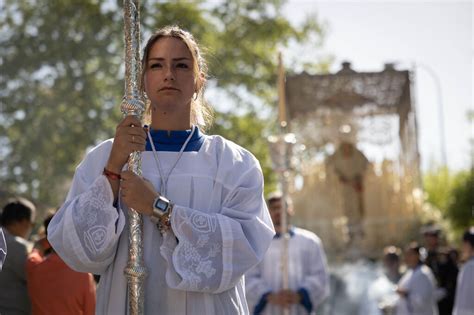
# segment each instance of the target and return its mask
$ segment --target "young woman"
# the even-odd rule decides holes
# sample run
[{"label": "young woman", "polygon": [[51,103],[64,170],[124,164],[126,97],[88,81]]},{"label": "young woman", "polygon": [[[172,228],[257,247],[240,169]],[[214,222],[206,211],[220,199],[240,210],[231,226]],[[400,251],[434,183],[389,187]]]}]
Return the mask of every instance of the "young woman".
[{"label": "young woman", "polygon": [[[145,48],[142,61],[144,90],[149,101],[150,128],[140,128],[140,123],[135,117],[127,117],[118,125],[114,139],[105,141],[89,152],[77,168],[66,202],[52,220],[48,230],[48,239],[58,254],[74,269],[101,275],[98,291],[96,313],[101,314],[127,314],[127,285],[124,273],[128,255],[127,207],[131,207],[143,215],[144,261],[149,273],[145,281],[145,314],[248,314],[248,309],[244,293],[243,274],[261,260],[273,237],[274,231],[263,197],[263,176],[258,162],[253,155],[241,147],[219,136],[207,136],[199,129],[205,125],[207,111],[203,96],[206,76],[206,66],[199,48],[191,34],[177,27],[167,27],[152,35]],[[142,151],[142,178],[125,169],[129,154],[137,150]]]}]

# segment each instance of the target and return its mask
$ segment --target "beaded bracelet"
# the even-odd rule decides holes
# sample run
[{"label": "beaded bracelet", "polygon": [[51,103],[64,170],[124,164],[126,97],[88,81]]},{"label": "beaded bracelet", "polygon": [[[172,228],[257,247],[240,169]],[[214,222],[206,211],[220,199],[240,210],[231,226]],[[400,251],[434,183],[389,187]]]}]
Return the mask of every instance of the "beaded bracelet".
[{"label": "beaded bracelet", "polygon": [[104,168],[103,172],[103,176],[104,174],[108,179],[113,180],[119,180],[121,179],[121,175],[113,172]]}]

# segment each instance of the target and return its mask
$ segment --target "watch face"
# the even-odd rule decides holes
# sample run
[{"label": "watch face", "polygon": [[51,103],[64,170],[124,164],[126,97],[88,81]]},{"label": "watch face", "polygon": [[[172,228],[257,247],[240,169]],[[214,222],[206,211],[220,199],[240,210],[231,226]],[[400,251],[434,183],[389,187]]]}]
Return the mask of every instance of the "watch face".
[{"label": "watch face", "polygon": [[160,210],[162,211],[166,211],[168,206],[168,203],[165,201],[161,199],[158,199],[155,204],[155,207]]}]

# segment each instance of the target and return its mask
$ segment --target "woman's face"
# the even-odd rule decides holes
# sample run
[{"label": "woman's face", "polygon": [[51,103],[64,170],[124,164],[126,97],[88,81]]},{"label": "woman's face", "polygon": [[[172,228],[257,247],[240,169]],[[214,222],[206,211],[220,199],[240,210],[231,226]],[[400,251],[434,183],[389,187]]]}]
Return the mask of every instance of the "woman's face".
[{"label": "woman's face", "polygon": [[149,99],[150,99],[153,110],[163,113],[174,113],[189,114],[191,101],[196,88],[193,66],[193,58],[191,53],[184,42],[178,38],[170,37],[163,37],[153,44],[148,57],[145,72],[145,90]]}]

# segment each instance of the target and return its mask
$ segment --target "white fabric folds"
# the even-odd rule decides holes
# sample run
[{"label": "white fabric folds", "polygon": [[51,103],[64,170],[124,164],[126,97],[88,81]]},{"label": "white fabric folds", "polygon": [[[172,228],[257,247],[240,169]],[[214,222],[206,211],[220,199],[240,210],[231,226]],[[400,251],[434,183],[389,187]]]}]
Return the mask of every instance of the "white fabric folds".
[{"label": "white fabric folds", "polygon": [[[172,231],[162,236],[148,217],[144,217],[144,259],[148,272],[145,288],[145,314],[249,314],[244,289],[244,273],[260,262],[275,232],[263,198],[263,177],[258,161],[247,151],[235,144],[218,136],[207,136],[199,152],[184,152],[168,181],[168,198],[175,203],[171,219]],[[113,140],[107,140],[88,153],[77,169],[66,201],[49,225],[48,234],[49,241],[66,263],[76,270],[102,275],[97,292],[96,314],[127,314],[126,280],[123,271],[127,262],[128,248],[128,217],[126,207],[119,202],[118,209],[113,206],[113,195],[107,179],[101,174],[110,153]],[[160,177],[151,152],[142,152],[142,173],[160,192]],[[161,165],[166,173],[179,152],[160,152]]]}]

